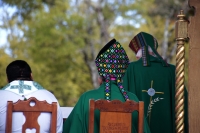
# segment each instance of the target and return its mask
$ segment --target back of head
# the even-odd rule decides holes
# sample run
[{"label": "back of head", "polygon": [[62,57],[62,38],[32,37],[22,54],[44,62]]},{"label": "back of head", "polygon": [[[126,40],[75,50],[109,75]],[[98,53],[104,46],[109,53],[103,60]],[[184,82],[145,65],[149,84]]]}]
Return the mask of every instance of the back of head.
[{"label": "back of head", "polygon": [[129,46],[133,51],[136,55],[137,53],[141,48],[143,62],[143,66],[148,66],[150,65],[150,61],[149,57],[150,59],[149,50],[151,50],[153,52],[156,57],[160,59],[163,65],[164,66],[168,66],[168,65],[159,54],[157,51],[158,46],[158,42],[157,41],[151,34],[143,32],[138,33],[136,36],[135,35],[131,41],[130,40]]},{"label": "back of head", "polygon": [[32,81],[31,75],[31,71],[32,72],[30,67],[27,62],[26,62],[22,60],[16,60],[12,62],[7,66],[6,71],[7,77],[9,82],[11,82],[15,80],[25,80]]},{"label": "back of head", "polygon": [[116,80],[117,82],[117,84],[125,100],[129,99],[128,98],[128,96],[122,85],[121,79],[123,76],[127,67],[128,67],[129,61],[128,57],[125,51],[119,42],[118,42],[114,39],[113,39],[107,43],[100,51],[96,58],[95,62],[98,69],[99,74],[106,83],[105,86],[105,99],[107,100],[111,100],[110,91],[110,81],[112,80]]},{"label": "back of head", "polygon": [[141,49],[143,47],[148,46],[154,51],[156,51],[158,47],[158,44],[156,39],[150,34],[143,32],[138,33],[136,36],[135,35],[131,41],[130,40],[129,46],[134,53],[135,53],[136,55],[140,48]]}]

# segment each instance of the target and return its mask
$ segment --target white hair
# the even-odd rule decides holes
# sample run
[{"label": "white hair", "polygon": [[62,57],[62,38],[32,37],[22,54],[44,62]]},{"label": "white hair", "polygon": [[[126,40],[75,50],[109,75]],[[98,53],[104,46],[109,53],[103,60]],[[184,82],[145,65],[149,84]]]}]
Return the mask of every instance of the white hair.
[{"label": "white hair", "polygon": [[[142,57],[142,49],[140,48],[137,53],[136,56],[138,59]],[[155,57],[156,57],[156,56],[152,50],[150,46],[148,46],[148,50],[149,54]]]}]

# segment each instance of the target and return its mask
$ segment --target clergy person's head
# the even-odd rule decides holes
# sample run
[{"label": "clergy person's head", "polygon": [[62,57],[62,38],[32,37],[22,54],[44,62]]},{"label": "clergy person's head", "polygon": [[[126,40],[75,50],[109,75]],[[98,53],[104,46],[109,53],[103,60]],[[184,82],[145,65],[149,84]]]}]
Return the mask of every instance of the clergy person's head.
[{"label": "clergy person's head", "polygon": [[151,34],[143,32],[138,33],[136,36],[135,35],[131,41],[130,40],[129,46],[134,53],[135,53],[137,58],[140,59],[142,57],[143,62],[143,66],[150,66],[150,55],[151,55],[158,58],[162,61],[163,66],[167,66],[168,65],[159,54],[157,51],[158,46],[158,42],[157,41]]},{"label": "clergy person's head", "polygon": [[12,62],[7,66],[6,70],[7,78],[7,79],[9,83],[15,80],[24,80],[31,81],[33,80],[32,76],[32,72],[30,67],[26,61],[22,60],[16,60]]},{"label": "clergy person's head", "polygon": [[114,80],[115,81],[116,81],[119,88],[121,92],[125,99],[126,101],[128,98],[128,96],[122,85],[121,79],[123,76],[127,67],[128,67],[129,61],[128,57],[125,51],[119,42],[118,42],[114,39],[113,39],[105,45],[100,51],[95,60],[96,65],[100,76],[104,81],[105,79],[105,99],[107,100],[111,100],[110,91],[110,82]]}]

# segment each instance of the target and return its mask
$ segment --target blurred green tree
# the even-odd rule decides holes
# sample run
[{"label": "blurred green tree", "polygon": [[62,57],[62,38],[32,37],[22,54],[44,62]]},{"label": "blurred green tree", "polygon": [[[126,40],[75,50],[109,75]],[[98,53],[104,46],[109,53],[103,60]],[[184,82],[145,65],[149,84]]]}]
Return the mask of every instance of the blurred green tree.
[{"label": "blurred green tree", "polygon": [[[0,72],[0,78],[6,78],[3,73],[8,62],[15,59],[25,59],[32,66],[34,79],[43,85],[47,89],[54,93],[59,100],[61,106],[73,106],[81,94],[88,90],[95,88],[99,86],[97,80],[98,75],[94,61],[98,52],[110,39],[115,38],[124,46],[131,61],[135,60],[134,54],[128,47],[129,42],[135,34],[141,31],[152,33],[157,38],[160,45],[159,51],[163,57],[174,64],[175,51],[176,49],[174,34],[174,26],[179,9],[186,7],[185,4],[186,0],[172,1],[169,2],[166,0],[159,2],[159,0],[102,0],[61,0],[57,1],[53,0],[33,0],[29,1],[19,0],[2,0],[0,3],[2,3],[0,7],[5,9],[4,15],[2,18],[3,23],[0,27],[9,31],[8,38],[8,43],[9,55],[3,53],[5,49],[1,49],[2,55],[0,59],[4,65],[0,66],[0,70],[2,70],[2,75]],[[9,15],[9,12],[6,7],[10,7],[15,9],[14,15]],[[7,82],[5,81],[0,84],[2,86]]]}]

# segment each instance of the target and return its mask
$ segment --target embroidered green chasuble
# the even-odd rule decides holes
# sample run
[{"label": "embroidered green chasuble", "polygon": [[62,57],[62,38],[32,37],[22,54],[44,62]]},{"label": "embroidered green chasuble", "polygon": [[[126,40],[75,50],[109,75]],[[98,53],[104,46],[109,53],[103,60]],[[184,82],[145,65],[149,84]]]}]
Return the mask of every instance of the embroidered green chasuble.
[{"label": "embroidered green chasuble", "polygon": [[[144,114],[147,121],[149,125],[149,127],[152,133],[175,133],[175,66],[169,64],[169,66],[164,68],[160,60],[150,55],[150,59],[151,65],[146,67],[142,66],[142,58],[137,61],[130,63],[123,78],[123,84],[124,88],[133,93],[137,96],[139,100],[144,101]],[[185,88],[185,119],[185,133],[187,133],[188,128],[187,121],[187,91]]]},{"label": "embroidered green chasuble", "polygon": [[[63,133],[88,133],[89,114],[89,99],[96,99],[94,100],[100,99],[104,99],[104,97],[105,81],[98,89],[92,90],[84,93],[80,98],[69,116],[64,124],[63,129]],[[111,81],[110,88],[111,86],[111,100],[113,100],[117,99],[122,101],[125,102],[124,98],[121,93],[115,81]],[[98,110],[95,110],[95,114],[94,131],[95,133],[99,133],[99,124],[100,124],[99,120],[99,116],[100,114]],[[137,120],[138,120],[137,116],[137,112],[133,112],[132,117],[132,124],[133,122],[132,129],[132,133],[137,133]],[[138,102],[138,98],[133,94],[129,92],[127,92],[129,96],[130,100],[133,100]],[[144,132],[146,133],[150,133],[150,131],[147,123],[145,120],[144,125]]]}]

